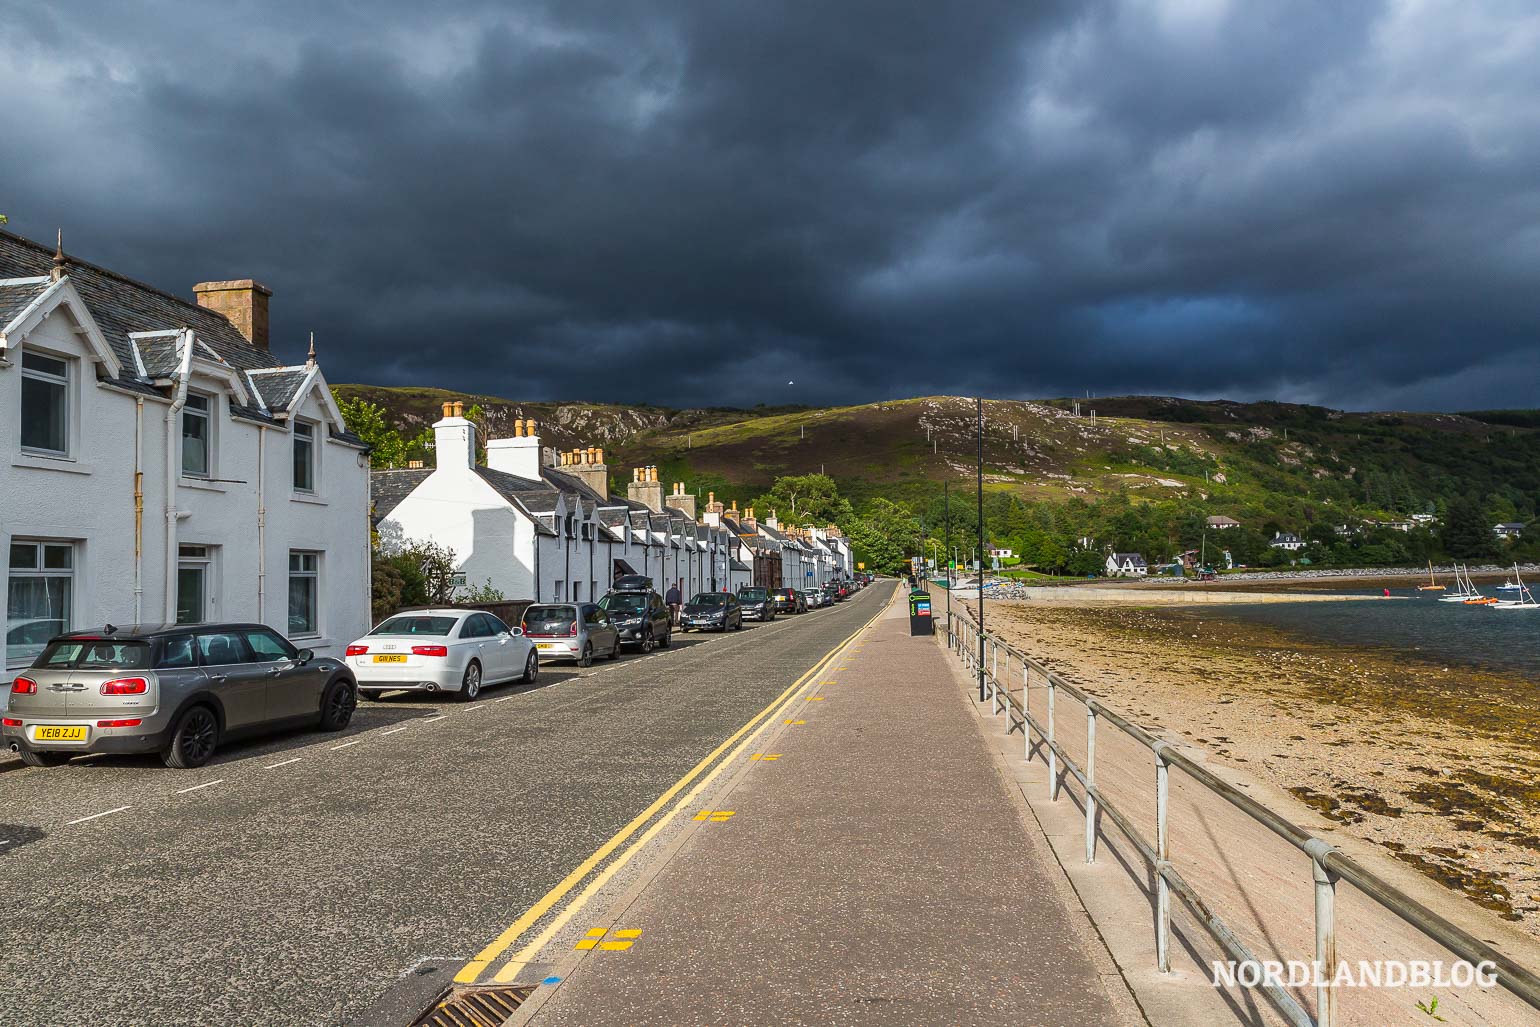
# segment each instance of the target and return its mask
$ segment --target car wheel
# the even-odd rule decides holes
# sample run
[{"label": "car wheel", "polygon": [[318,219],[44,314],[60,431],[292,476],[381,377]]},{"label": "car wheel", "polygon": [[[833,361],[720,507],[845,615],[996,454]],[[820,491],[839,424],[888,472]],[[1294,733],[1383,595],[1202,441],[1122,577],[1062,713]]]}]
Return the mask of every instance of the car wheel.
[{"label": "car wheel", "polygon": [[539,668],[538,657],[535,651],[531,650],[527,657],[523,674],[520,680],[524,684],[533,684],[537,682]]},{"label": "car wheel", "polygon": [[640,653],[645,654],[652,652],[655,642],[650,628],[644,634],[640,644]]},{"label": "car wheel", "polygon": [[613,648],[606,658],[612,661],[618,659],[621,653],[621,642],[617,633]]},{"label": "car wheel", "polygon": [[480,695],[482,680],[482,671],[479,663],[473,660],[468,664],[462,680],[462,684],[459,695],[460,700],[467,702],[473,701]]},{"label": "car wheel", "polygon": [[362,699],[373,702],[382,701],[383,691],[375,689],[363,690],[361,689],[359,694]]},{"label": "car wheel", "polygon": [[579,658],[577,662],[579,667],[587,668],[592,666],[593,658],[592,644],[585,642]]},{"label": "car wheel", "polygon": [[324,731],[333,732],[342,730],[348,726],[357,706],[357,700],[353,685],[345,678],[338,678],[331,683],[323,696],[320,728]]},{"label": "car wheel", "polygon": [[734,631],[740,631],[743,629],[744,625],[742,618],[740,617],[737,621],[734,626]]},{"label": "car wheel", "polygon": [[70,753],[51,751],[36,751],[25,749],[19,749],[17,754],[25,766],[32,767],[48,767],[60,765],[68,760]]},{"label": "car wheel", "polygon": [[218,722],[212,710],[205,705],[196,705],[183,712],[174,726],[170,741],[162,753],[163,764],[172,769],[192,769],[206,764],[214,753],[218,739]]},{"label": "car wheel", "polygon": [[673,628],[671,626],[670,628],[661,641],[657,644],[659,648],[670,648]]}]

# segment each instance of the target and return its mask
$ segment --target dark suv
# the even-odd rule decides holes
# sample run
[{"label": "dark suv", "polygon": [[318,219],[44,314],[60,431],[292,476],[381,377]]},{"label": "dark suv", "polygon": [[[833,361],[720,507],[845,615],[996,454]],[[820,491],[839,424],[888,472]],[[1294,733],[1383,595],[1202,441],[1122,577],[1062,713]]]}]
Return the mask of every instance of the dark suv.
[{"label": "dark suv", "polygon": [[642,653],[651,652],[654,646],[667,648],[671,643],[673,626],[670,613],[661,596],[649,587],[644,590],[614,589],[601,598],[598,605],[605,611],[619,632],[621,645],[637,647]]},{"label": "dark suv", "polygon": [[776,605],[767,588],[750,586],[740,588],[737,594],[742,610],[743,619],[749,620],[770,621],[774,619],[776,614]]},{"label": "dark suv", "polygon": [[772,600],[775,604],[777,613],[797,614],[806,612],[806,605],[805,598],[794,588],[779,588],[772,591]]},{"label": "dark suv", "polygon": [[85,753],[159,753],[168,768],[191,768],[207,763],[219,743],[236,736],[307,724],[335,732],[348,726],[358,701],[354,675],[342,662],[297,649],[272,628],[258,624],[203,624],[97,629],[53,637],[33,663],[10,683],[0,737],[29,766],[51,765]]}]

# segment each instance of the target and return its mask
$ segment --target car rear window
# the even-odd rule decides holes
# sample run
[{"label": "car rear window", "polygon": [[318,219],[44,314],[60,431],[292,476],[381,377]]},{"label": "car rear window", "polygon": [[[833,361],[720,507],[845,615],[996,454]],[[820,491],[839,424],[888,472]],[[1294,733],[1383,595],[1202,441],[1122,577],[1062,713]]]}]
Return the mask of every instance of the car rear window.
[{"label": "car rear window", "polygon": [[120,669],[140,670],[149,668],[150,646],[147,641],[136,641],[71,639],[51,642],[33,664],[34,669],[49,669],[113,670]]},{"label": "car rear window", "polygon": [[762,600],[767,598],[767,590],[763,588],[743,588],[738,592],[740,599],[757,600]]},{"label": "car rear window", "polygon": [[431,616],[401,615],[386,620],[370,632],[371,635],[420,635],[445,636],[451,633],[459,618],[446,616]]},{"label": "car rear window", "polygon": [[576,619],[576,608],[571,606],[532,606],[525,610],[523,618],[524,629],[527,633],[546,634],[570,631]]}]

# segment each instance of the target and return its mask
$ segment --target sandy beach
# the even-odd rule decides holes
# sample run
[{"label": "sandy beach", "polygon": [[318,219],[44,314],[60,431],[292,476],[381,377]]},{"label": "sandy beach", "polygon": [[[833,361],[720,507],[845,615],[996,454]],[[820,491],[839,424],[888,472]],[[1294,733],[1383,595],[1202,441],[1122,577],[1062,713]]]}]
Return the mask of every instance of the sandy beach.
[{"label": "sandy beach", "polygon": [[[1536,936],[1540,936],[1540,722],[1535,683],[1518,674],[1447,665],[1436,659],[1321,642],[1268,626],[1218,620],[1212,607],[1179,603],[1152,605],[1152,590],[1137,590],[1141,603],[1042,601],[991,604],[992,623],[1016,645],[1144,724],[1211,751],[1214,758],[1271,781],[1314,810]],[[1083,589],[1045,590],[1073,594]]]}]

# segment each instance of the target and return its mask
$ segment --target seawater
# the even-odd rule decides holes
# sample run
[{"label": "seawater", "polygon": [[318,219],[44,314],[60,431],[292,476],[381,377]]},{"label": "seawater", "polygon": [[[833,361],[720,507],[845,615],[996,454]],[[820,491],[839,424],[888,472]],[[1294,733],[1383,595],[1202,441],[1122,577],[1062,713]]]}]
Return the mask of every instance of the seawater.
[{"label": "seawater", "polygon": [[[1272,626],[1323,641],[1400,653],[1410,652],[1423,657],[1498,671],[1519,672],[1540,684],[1540,611],[1506,611],[1444,603],[1414,592],[1412,597],[1380,602],[1358,600],[1207,606],[1189,611],[1189,615],[1215,619],[1238,620]],[[1356,594],[1380,596],[1381,590],[1365,591]],[[1392,594],[1406,596],[1405,590],[1392,590]],[[1484,588],[1487,595],[1506,596]]]}]

